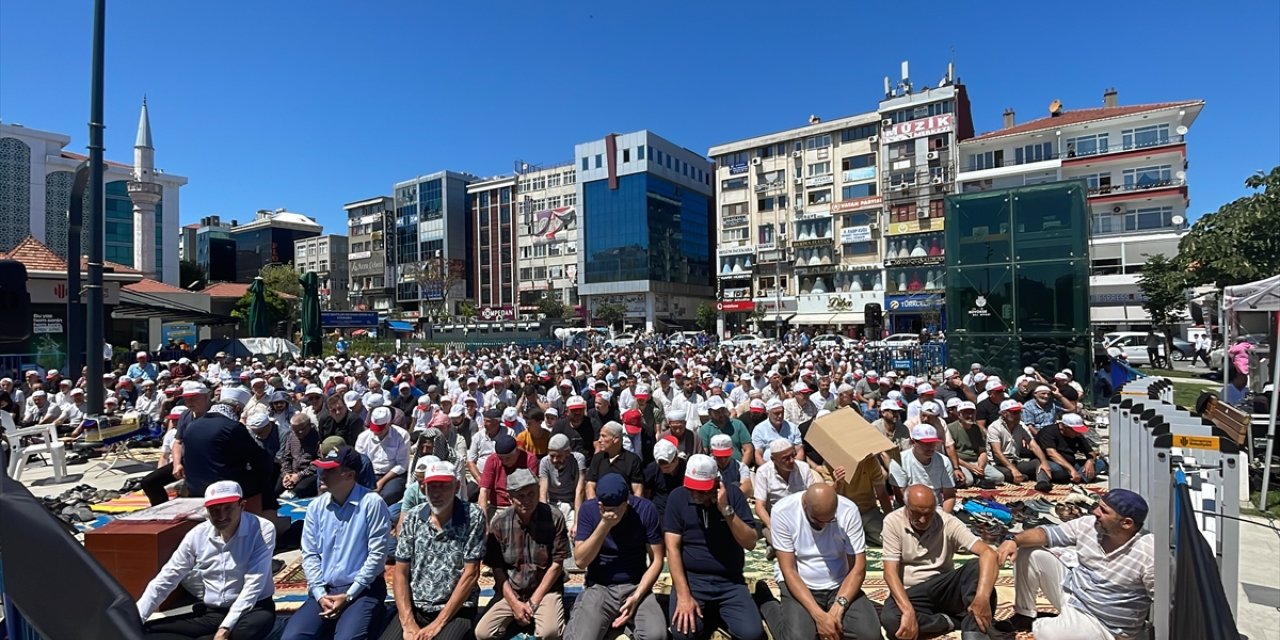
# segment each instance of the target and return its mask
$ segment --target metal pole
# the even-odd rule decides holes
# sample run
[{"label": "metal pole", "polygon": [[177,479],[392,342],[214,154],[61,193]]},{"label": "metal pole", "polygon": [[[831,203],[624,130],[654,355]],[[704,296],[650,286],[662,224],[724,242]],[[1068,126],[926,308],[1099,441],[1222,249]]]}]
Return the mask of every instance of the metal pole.
[{"label": "metal pole", "polygon": [[82,359],[85,352],[84,313],[84,302],[81,282],[80,259],[82,252],[81,241],[84,213],[83,209],[85,191],[89,181],[89,164],[86,160],[80,164],[76,170],[70,198],[68,214],[67,267],[67,350],[66,369],[67,375],[72,377],[79,376],[84,363]]},{"label": "metal pole", "polygon": [[[1268,493],[1271,476],[1273,448],[1276,439],[1277,413],[1280,408],[1280,368],[1275,361],[1275,357],[1273,354],[1271,365],[1273,374],[1271,399],[1263,478],[1260,490],[1260,504],[1259,509],[1265,512],[1268,504]],[[1273,321],[1280,326],[1280,313],[1273,312]],[[1280,350],[1273,348],[1272,354],[1280,353]],[[1253,452],[1249,450],[1248,455],[1252,458]],[[1224,351],[1224,362],[1227,357]],[[1250,434],[1252,429],[1250,425]]]},{"label": "metal pole", "polygon": [[780,205],[781,198],[786,196],[785,179],[780,187],[780,192],[774,203],[775,209],[775,228],[774,232],[775,246],[775,327],[776,339],[781,343],[783,336],[782,325],[783,327],[781,300],[781,262],[785,254],[782,245],[783,238]]},{"label": "metal pole", "polygon": [[[87,269],[86,358],[88,367],[86,397],[89,415],[100,415],[103,409],[104,391],[102,383],[105,321],[103,278],[104,238],[104,152],[103,139],[105,0],[95,0],[93,33],[90,134],[90,189],[91,201]],[[77,269],[79,256],[71,257]]]}]

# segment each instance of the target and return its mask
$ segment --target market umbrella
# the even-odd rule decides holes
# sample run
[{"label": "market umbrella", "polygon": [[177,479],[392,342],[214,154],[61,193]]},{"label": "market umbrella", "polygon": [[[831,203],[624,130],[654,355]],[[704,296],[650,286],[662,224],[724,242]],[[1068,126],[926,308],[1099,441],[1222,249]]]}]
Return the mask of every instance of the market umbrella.
[{"label": "market umbrella", "polygon": [[247,333],[251,337],[270,337],[269,309],[265,297],[266,290],[264,281],[260,276],[255,278],[247,290],[252,295],[249,308]]},{"label": "market umbrella", "polygon": [[321,310],[319,296],[319,277],[313,272],[308,272],[298,279],[303,289],[301,321],[301,332],[302,336],[301,345],[303,356],[321,356],[323,339],[321,323]]}]

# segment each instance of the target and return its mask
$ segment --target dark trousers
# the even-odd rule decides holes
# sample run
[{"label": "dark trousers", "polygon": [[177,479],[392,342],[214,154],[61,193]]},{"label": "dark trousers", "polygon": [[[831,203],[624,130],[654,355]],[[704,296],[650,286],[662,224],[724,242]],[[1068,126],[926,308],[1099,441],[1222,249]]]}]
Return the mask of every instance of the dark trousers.
[{"label": "dark trousers", "polygon": [[[1108,467],[1106,459],[1100,456],[1094,463],[1094,476],[1085,476],[1084,461],[1074,461],[1074,469],[1079,473],[1085,482],[1091,482],[1095,480],[1097,475],[1106,474]],[[1062,484],[1070,482],[1071,478],[1071,472],[1056,462],[1050,461],[1051,477],[1053,483]]]},{"label": "dark trousers", "polygon": [[[1015,465],[1018,470],[1024,477],[1024,481],[1029,480],[1039,480],[1039,461],[1035,458],[1016,462]],[[1012,472],[1008,469],[1002,466],[997,466],[1007,483],[1014,483],[1014,478]],[[1043,479],[1048,480],[1047,476]]]},{"label": "dark trousers", "polygon": [[[726,585],[715,590],[691,589],[693,597],[701,609],[702,618],[696,618],[696,628],[693,634],[683,634],[676,630],[672,623],[671,630],[673,640],[707,639],[715,629],[723,627],[727,631],[728,635],[736,640],[761,640],[765,637],[759,610],[744,584]],[[671,624],[678,605],[678,596],[673,592],[670,599],[667,621]]]},{"label": "dark trousers", "polygon": [[[462,608],[449,622],[444,625],[439,634],[434,637],[438,640],[465,640],[473,637],[472,633],[477,613],[476,608]],[[403,628],[397,616],[388,626],[379,640],[403,640]],[[425,613],[415,609],[413,613],[416,622],[421,628],[433,623],[438,613]]]},{"label": "dark trousers", "polygon": [[[768,602],[761,606],[761,613],[768,624],[773,640],[810,640],[816,637],[817,631],[816,624],[810,614],[792,595],[784,583],[779,583],[781,603]],[[862,593],[858,593],[846,610],[842,619],[843,631],[842,637],[848,640],[877,640],[881,638],[879,623],[873,603]],[[838,595],[838,589],[826,590],[809,590],[816,603],[825,610],[830,609]]]},{"label": "dark trousers", "polygon": [[[212,639],[229,609],[208,607],[199,602],[190,613],[154,621],[145,625],[148,638],[169,640]],[[276,621],[275,606],[271,597],[259,601],[239,618],[231,631],[231,636],[237,640],[261,640],[267,637],[273,629]]]},{"label": "dark trousers", "polygon": [[321,618],[319,603],[310,596],[298,611],[289,619],[282,636],[282,640],[315,640],[321,638],[332,638],[336,640],[364,640],[378,637],[383,630],[384,616],[387,610],[385,602],[387,592],[384,578],[378,577],[374,583],[346,605],[336,620]]},{"label": "dark trousers", "polygon": [[406,475],[402,474],[389,479],[378,492],[388,505],[399,503],[405,492],[407,479]]},{"label": "dark trousers", "polygon": [[[318,496],[318,479],[316,474],[309,474],[300,478],[295,485],[292,490],[296,497],[300,498],[313,497]],[[278,496],[286,490],[282,482],[283,472],[276,482],[275,494]]]},{"label": "dark trousers", "polygon": [[166,491],[166,486],[178,480],[172,474],[173,464],[167,464],[156,469],[144,476],[140,482],[142,490],[149,500],[152,506],[162,504],[170,500]]},{"label": "dark trousers", "polygon": [[[939,635],[953,629],[953,619],[962,618],[960,629],[964,631],[980,631],[975,619],[968,609],[976,593],[979,574],[979,560],[975,558],[965,563],[962,568],[938,575],[905,591],[914,610],[920,636]],[[902,619],[902,610],[893,598],[889,597],[885,602],[880,618],[880,622],[888,638],[895,638]],[[990,596],[991,610],[995,610],[998,601],[994,588]]]}]

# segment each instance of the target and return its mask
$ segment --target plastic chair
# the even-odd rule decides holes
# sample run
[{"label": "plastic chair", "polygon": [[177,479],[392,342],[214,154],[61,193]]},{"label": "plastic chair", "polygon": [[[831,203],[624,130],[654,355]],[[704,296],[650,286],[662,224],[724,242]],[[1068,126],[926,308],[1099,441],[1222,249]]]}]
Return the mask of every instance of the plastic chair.
[{"label": "plastic chair", "polygon": [[[40,425],[19,429],[8,412],[0,412],[0,424],[4,429],[10,448],[10,458],[8,472],[13,479],[19,481],[31,455],[48,455],[53,468],[55,482],[62,482],[66,475],[66,456],[64,444],[59,439],[56,429],[52,424]],[[29,436],[41,436],[44,441],[40,443],[23,445],[22,440]]]}]

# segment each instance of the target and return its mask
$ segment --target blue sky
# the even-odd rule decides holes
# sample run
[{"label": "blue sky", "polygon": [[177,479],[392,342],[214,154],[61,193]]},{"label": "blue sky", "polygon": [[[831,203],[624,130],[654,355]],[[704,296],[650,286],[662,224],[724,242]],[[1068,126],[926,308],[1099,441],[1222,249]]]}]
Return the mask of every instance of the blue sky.
[{"label": "blue sky", "polygon": [[[129,161],[140,100],[148,94],[159,168],[191,178],[182,195],[183,223],[211,214],[245,220],[257,209],[283,207],[316,217],[331,231],[342,233],[342,203],[389,192],[397,180],[445,168],[487,175],[509,173],[516,158],[540,164],[571,160],[574,143],[645,127],[692,149],[801,125],[811,113],[830,118],[873,110],[883,82],[908,58],[916,83],[935,84],[954,54],[958,77],[968,86],[978,132],[999,128],[1003,108],[1015,107],[1020,121],[1042,116],[1054,97],[1070,108],[1100,105],[1103,88],[1117,86],[1121,104],[1204,98],[1208,104],[1190,131],[1191,218],[1242,195],[1247,174],[1280,164],[1280,2],[1244,1],[1229,9],[1202,2],[951,3],[605,2],[271,1],[180,2],[149,0],[112,0],[108,9],[106,140],[108,159]],[[92,1],[4,0],[0,6],[0,119],[72,135],[71,150],[83,152],[87,136]]]}]

